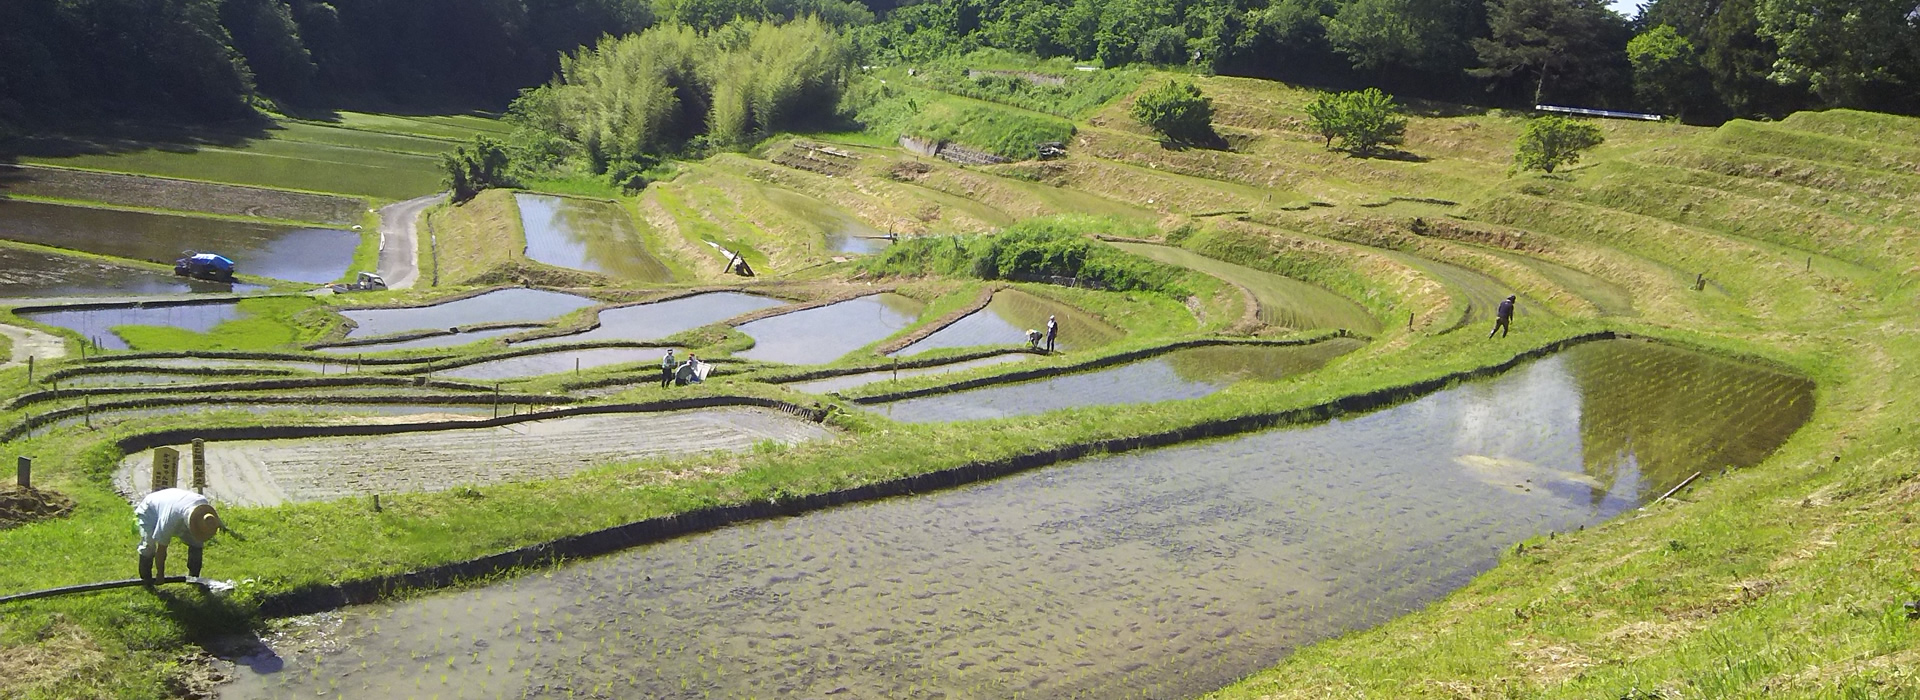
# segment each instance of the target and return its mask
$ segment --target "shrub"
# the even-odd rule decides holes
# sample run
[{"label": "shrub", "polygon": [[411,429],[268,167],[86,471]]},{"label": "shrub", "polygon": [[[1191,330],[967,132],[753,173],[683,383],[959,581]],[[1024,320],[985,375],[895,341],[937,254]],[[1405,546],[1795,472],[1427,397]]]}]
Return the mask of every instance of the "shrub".
[{"label": "shrub", "polygon": [[1557,116],[1543,116],[1531,120],[1526,124],[1518,141],[1515,157],[1516,168],[1523,170],[1538,169],[1552,174],[1556,167],[1578,162],[1581,152],[1599,145],[1605,141],[1598,127],[1572,118]]},{"label": "shrub", "polygon": [[1133,118],[1174,141],[1193,143],[1211,141],[1215,136],[1211,122],[1212,111],[1211,102],[1194,84],[1171,81],[1142,93],[1136,100],[1130,113]]},{"label": "shrub", "polygon": [[510,159],[506,150],[503,146],[483,136],[476,136],[472,143],[460,146],[453,151],[442,155],[442,165],[446,172],[444,183],[452,193],[452,200],[457,203],[464,203],[485,189],[519,186],[508,173]]},{"label": "shrub", "polygon": [[1371,155],[1379,152],[1381,146],[1402,144],[1406,121],[1399,106],[1392,97],[1375,88],[1358,91],[1323,95],[1308,105],[1305,110],[1315,129],[1326,141],[1327,148],[1332,149],[1335,138],[1341,140],[1343,149],[1358,155]]},{"label": "shrub", "polygon": [[985,235],[920,237],[902,241],[862,263],[863,270],[884,275],[918,275],[935,274],[972,277],[982,279],[1028,279],[1064,277],[1107,289],[1155,292],[1182,299],[1191,294],[1185,284],[1186,271],[1143,258],[1086,238],[1083,233],[1119,231],[1123,225],[1108,219],[1067,216],[1027,220],[996,234]]}]

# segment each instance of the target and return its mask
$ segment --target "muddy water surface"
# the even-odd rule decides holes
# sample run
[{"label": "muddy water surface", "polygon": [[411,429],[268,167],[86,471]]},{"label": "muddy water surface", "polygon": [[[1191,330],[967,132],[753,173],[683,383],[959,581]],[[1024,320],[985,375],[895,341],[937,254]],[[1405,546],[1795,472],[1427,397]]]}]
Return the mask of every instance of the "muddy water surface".
[{"label": "muddy water surface", "polygon": [[621,279],[648,282],[668,282],[673,278],[669,269],[646,250],[644,241],[629,215],[616,203],[520,193],[515,195],[525,233],[527,257],[550,265],[603,273]]},{"label": "muddy water surface", "polygon": [[880,340],[912,324],[924,307],[922,302],[894,293],[882,293],[742,324],[738,330],[754,339],[756,344],[747,351],[736,353],[737,357],[792,364],[819,364],[833,361],[852,351]]},{"label": "muddy water surface", "polygon": [[1271,380],[1315,370],[1334,358],[1359,348],[1360,340],[1336,339],[1304,346],[1223,346],[1185,349],[1133,363],[1028,382],[994,386],[875,405],[868,408],[896,420],[919,423],[999,418],[1093,405],[1128,404],[1199,398],[1242,380]]},{"label": "muddy water surface", "polygon": [[171,264],[185,250],[219,253],[235,261],[237,272],[298,282],[321,283],[339,279],[350,265],[361,234],[337,229],[301,228],[151,213],[111,210],[24,201],[0,199],[0,238],[106,255]]},{"label": "muddy water surface", "polygon": [[880,382],[889,382],[897,378],[903,379],[910,377],[950,373],[970,369],[1033,359],[1035,355],[1023,353],[1009,353],[976,359],[918,368],[873,371],[791,383],[783,385],[799,391],[820,394],[835,392]]},{"label": "muddy water surface", "polygon": [[48,253],[9,246],[0,246],[0,298],[59,297],[167,294],[197,292],[242,292],[263,289],[257,285],[217,283],[177,276],[165,271],[143,269],[107,264],[96,260]]},{"label": "muddy water surface", "polygon": [[1060,326],[1054,349],[1064,351],[1093,347],[1117,340],[1123,332],[1098,318],[1071,306],[1011,289],[1006,289],[995,293],[987,306],[893,354],[903,357],[937,349],[989,345],[1026,345],[1026,331],[1030,329],[1044,331],[1049,317],[1055,318]]},{"label": "muddy water surface", "polygon": [[37,322],[72,330],[93,341],[101,348],[109,350],[129,349],[128,344],[110,329],[121,326],[163,326],[204,333],[223,322],[241,317],[236,302],[214,303],[53,310],[17,313],[20,317]]},{"label": "muddy water surface", "polygon": [[630,348],[629,347],[568,350],[514,357],[468,365],[435,372],[436,375],[460,379],[491,380],[517,379],[573,371],[577,368],[582,370],[615,364],[649,362],[655,367],[666,351],[665,347]]},{"label": "muddy water surface", "polygon": [[1770,452],[1807,418],[1813,397],[1805,380],[1682,352],[1617,341],[1590,345],[1403,405],[1331,423],[1069,463],[968,487],[743,525],[645,547],[480,589],[353,609],[336,625],[332,650],[290,655],[276,674],[241,669],[222,697],[781,697],[932,698],[1183,697],[1210,690],[1270,664],[1300,645],[1404,614],[1463,584],[1521,538],[1596,523],[1637,504],[1695,469],[1746,466]]},{"label": "muddy water surface", "polygon": [[340,347],[320,348],[318,352],[333,354],[349,355],[368,354],[398,350],[452,347],[478,342],[487,339],[528,332],[533,327],[501,327],[462,332],[446,335],[431,336],[404,341]]},{"label": "muddy water surface", "polygon": [[652,341],[754,311],[789,303],[775,298],[735,292],[715,292],[652,303],[600,310],[598,314],[599,326],[591,331],[527,342],[531,345],[607,340]]},{"label": "muddy water surface", "polygon": [[339,312],[358,325],[347,334],[351,337],[366,337],[429,329],[443,329],[480,324],[547,320],[600,302],[587,297],[538,289],[510,288],[453,301],[420,307],[346,310]]}]

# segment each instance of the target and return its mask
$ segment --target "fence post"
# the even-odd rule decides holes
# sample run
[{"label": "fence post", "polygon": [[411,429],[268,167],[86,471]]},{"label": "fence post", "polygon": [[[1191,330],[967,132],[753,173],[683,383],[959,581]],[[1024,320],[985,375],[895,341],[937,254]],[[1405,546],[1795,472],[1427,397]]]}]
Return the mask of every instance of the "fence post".
[{"label": "fence post", "polygon": [[30,457],[24,456],[19,456],[17,462],[17,484],[20,489],[32,489],[31,476],[32,461]]}]

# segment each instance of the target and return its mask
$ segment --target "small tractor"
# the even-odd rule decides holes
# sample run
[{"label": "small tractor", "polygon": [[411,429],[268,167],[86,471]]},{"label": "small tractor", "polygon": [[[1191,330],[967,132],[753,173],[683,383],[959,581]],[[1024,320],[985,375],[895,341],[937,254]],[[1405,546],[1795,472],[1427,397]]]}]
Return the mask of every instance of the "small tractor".
[{"label": "small tractor", "polygon": [[223,256],[210,253],[197,253],[193,251],[186,251],[181,258],[175,261],[174,271],[176,275],[218,282],[234,282],[235,267],[233,261]]},{"label": "small tractor", "polygon": [[334,284],[330,286],[334,292],[370,291],[387,289],[387,285],[381,276],[370,272],[360,272],[355,282],[347,284]]}]

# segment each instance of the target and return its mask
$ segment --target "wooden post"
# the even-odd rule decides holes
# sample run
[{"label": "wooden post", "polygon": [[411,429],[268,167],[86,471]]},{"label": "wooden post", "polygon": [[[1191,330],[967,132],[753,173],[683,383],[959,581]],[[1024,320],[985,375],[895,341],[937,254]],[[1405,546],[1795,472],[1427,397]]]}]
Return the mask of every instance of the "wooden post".
[{"label": "wooden post", "polygon": [[178,480],[179,455],[177,449],[170,447],[155,447],[154,452],[150,487],[152,491],[176,487]]},{"label": "wooden post", "polygon": [[31,476],[32,462],[30,457],[24,456],[19,456],[17,462],[17,484],[20,489],[32,489]]},{"label": "wooden post", "polygon": [[1414,311],[1409,313],[1408,329],[1412,330],[1414,326],[1415,315]]},{"label": "wooden post", "polygon": [[83,412],[86,429],[92,429],[91,421],[90,396],[83,396]]},{"label": "wooden post", "polygon": [[576,356],[575,361],[575,373],[577,377],[580,373],[580,358]]},{"label": "wooden post", "polygon": [[191,445],[191,468],[193,487],[203,495],[208,484],[207,479],[205,456],[205,440],[200,438],[193,438]]},{"label": "wooden post", "polygon": [[379,494],[375,493],[372,497],[372,507],[374,512],[381,512],[382,508],[380,503]]},{"label": "wooden post", "polygon": [[35,358],[31,354],[28,359],[27,364],[29,370],[27,380],[28,378],[28,384],[32,384],[35,370]]},{"label": "wooden post", "polygon": [[498,418],[499,416],[500,383],[496,381],[495,391],[494,391],[492,412],[494,418]]}]

